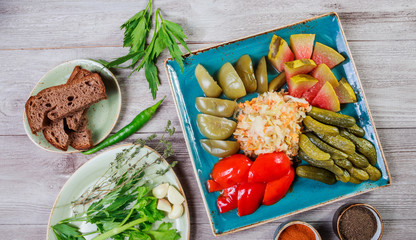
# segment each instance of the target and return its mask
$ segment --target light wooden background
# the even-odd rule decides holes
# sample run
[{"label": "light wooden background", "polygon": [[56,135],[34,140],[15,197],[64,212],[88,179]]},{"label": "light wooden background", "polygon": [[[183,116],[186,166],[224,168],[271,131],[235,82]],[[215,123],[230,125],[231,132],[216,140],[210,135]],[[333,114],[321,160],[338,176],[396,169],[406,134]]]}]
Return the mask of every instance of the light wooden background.
[{"label": "light wooden background", "polygon": [[[315,1],[307,0],[285,1],[202,1],[157,1],[153,4],[161,8],[165,18],[181,24],[184,28],[190,49],[194,50],[264,31],[332,11],[338,12],[369,103],[393,179],[392,186],[267,224],[248,230],[221,237],[221,239],[271,239],[275,230],[281,222],[296,219],[307,221],[316,227],[325,239],[335,239],[330,222],[336,209],[343,204],[353,202],[363,202],[371,204],[379,210],[384,221],[384,239],[415,239],[416,227],[416,140],[416,23],[416,4],[415,0],[335,1]],[[31,90],[37,82],[48,70],[68,60],[84,58],[98,58],[111,59],[125,54],[128,50],[121,47],[122,33],[118,27],[135,13],[145,7],[146,1],[0,1],[0,8],[0,176],[0,239],[44,239],[50,210],[59,191],[65,182],[89,157],[78,154],[58,154],[47,152],[35,146],[25,134],[22,122],[24,104]],[[167,54],[163,53],[158,63],[162,84],[158,93],[158,99],[167,94],[167,99],[153,119],[128,141],[161,131],[167,119],[171,119],[178,130],[175,136],[176,159],[180,162],[176,169],[188,197],[191,216],[191,239],[214,239],[193,172],[162,63]],[[121,115],[115,130],[119,130],[143,109],[155,103],[152,99],[142,72],[127,78],[129,70],[116,72],[123,95],[123,105]]]}]

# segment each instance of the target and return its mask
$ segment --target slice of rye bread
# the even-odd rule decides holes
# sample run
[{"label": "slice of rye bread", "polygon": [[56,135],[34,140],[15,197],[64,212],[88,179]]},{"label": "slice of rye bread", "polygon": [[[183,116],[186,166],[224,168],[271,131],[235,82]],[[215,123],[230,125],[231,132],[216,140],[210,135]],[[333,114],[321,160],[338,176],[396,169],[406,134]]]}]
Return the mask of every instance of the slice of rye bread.
[{"label": "slice of rye bread", "polygon": [[26,113],[29,125],[33,134],[46,127],[49,122],[57,120],[73,114],[78,111],[84,110],[86,108],[99,101],[107,98],[105,91],[105,86],[100,77],[96,72],[81,79],[76,80],[71,83],[55,86],[42,90],[36,95],[30,97],[26,103],[25,108]]},{"label": "slice of rye bread", "polygon": [[70,143],[70,147],[71,145],[74,149],[81,150],[86,150],[92,147],[93,146],[92,135],[91,131],[87,128],[88,119],[87,115],[87,111],[84,111],[84,112],[80,121],[80,125],[77,131],[70,131],[69,135],[71,140]]},{"label": "slice of rye bread", "polygon": [[[66,151],[68,148],[70,141],[70,136],[66,133],[64,123],[65,119],[62,119],[55,122],[52,122],[46,126],[43,130],[43,134],[46,140],[53,146],[61,150]],[[67,81],[67,83],[74,80],[77,75],[80,71],[81,70],[80,66],[76,66]]]},{"label": "slice of rye bread", "polygon": [[[86,110],[76,112],[72,115],[68,116],[65,118],[68,128],[72,130],[77,131],[80,126],[82,117],[84,112],[88,111],[89,108],[84,109]],[[74,73],[77,69],[77,74],[74,74],[76,75],[72,77],[72,73],[71,75],[67,82],[68,83],[75,81],[91,74],[91,72],[85,69],[82,69],[78,66],[77,65],[74,69]]]},{"label": "slice of rye bread", "polygon": [[65,151],[67,151],[70,140],[70,136],[65,132],[64,121],[64,119],[61,119],[54,122],[53,122],[47,127],[43,129],[43,133],[45,138],[50,144],[59,149]]},{"label": "slice of rye bread", "polygon": [[[53,122],[43,129],[43,133],[45,138],[50,144],[59,149],[65,151],[68,149],[68,144],[78,150],[85,150],[91,148],[93,144],[91,131],[87,127],[88,119],[87,114],[88,108],[84,110],[76,112],[74,115],[69,116],[64,119],[58,120],[59,123]],[[92,73],[87,70],[83,69],[82,70],[80,66],[76,66],[67,81],[67,83],[71,83],[75,80],[80,79]],[[65,121],[68,128],[73,129],[75,128],[78,129],[76,132],[72,131],[65,131]]]}]

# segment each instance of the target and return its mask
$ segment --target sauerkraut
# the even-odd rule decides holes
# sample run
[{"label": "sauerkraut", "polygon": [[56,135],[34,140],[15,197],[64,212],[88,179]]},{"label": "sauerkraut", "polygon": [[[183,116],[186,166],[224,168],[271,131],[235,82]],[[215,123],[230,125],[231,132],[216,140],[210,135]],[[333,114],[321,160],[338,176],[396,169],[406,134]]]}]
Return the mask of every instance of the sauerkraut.
[{"label": "sauerkraut", "polygon": [[246,155],[251,156],[258,155],[264,153],[278,152],[283,151],[290,157],[297,155],[299,138],[301,131],[301,122],[306,116],[306,112],[312,108],[307,101],[302,98],[295,98],[283,92],[266,92],[251,100],[238,104],[237,117],[238,121],[234,136],[240,144],[240,147]]}]

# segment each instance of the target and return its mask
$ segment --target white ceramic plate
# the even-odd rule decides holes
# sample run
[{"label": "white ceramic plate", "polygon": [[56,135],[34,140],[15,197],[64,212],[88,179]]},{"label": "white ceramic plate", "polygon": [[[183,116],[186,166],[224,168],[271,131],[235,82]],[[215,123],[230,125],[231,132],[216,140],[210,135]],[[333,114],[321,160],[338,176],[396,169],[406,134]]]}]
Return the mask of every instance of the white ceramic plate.
[{"label": "white ceramic plate", "polygon": [[[87,162],[82,166],[70,177],[61,190],[55,202],[51,212],[48,224],[47,235],[47,240],[57,240],[50,226],[55,224],[61,220],[73,216],[71,205],[71,202],[77,199],[83,192],[94,184],[105,172],[109,168],[110,164],[115,158],[117,153],[131,146],[130,144],[125,144],[104,152],[96,156]],[[163,221],[167,222],[168,221],[173,223],[173,228],[176,228],[179,232],[182,240],[188,240],[190,235],[190,225],[188,205],[185,199],[184,206],[185,212],[179,219],[171,220],[166,217]],[[185,195],[181,185],[173,170],[171,168],[165,175],[152,178],[152,181],[155,186],[163,182],[168,182],[179,190],[186,199]],[[146,146],[147,147],[142,148],[139,154],[130,161],[135,161],[148,152],[151,152],[146,161],[152,161],[161,156],[152,149]],[[169,166],[165,159],[159,164],[155,165],[146,170],[146,175],[151,174],[159,169],[164,169]],[[85,231],[95,230],[92,225],[83,223],[78,226]]]},{"label": "white ceramic plate", "polygon": [[[66,83],[75,66],[79,66],[90,71],[99,73],[105,85],[108,98],[93,105],[89,108],[88,115],[88,127],[91,131],[94,145],[98,144],[108,136],[114,127],[118,119],[121,109],[121,92],[116,77],[106,68],[101,64],[91,60],[78,59],[66,62],[57,66],[45,74],[36,85],[30,94],[30,96],[36,95],[37,93],[46,88]],[[36,135],[31,132],[27,119],[25,111],[24,112],[24,118],[23,118],[25,130],[30,139],[38,146],[46,150],[59,153],[66,153],[79,152],[79,151],[69,146],[67,151],[63,151],[56,148],[47,142],[40,130]]]}]

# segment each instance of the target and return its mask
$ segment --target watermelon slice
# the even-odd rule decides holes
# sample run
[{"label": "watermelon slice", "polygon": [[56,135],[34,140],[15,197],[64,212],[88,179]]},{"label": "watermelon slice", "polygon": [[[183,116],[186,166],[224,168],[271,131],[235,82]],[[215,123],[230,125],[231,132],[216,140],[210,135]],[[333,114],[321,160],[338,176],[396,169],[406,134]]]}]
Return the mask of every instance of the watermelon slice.
[{"label": "watermelon slice", "polygon": [[312,102],[312,105],[315,106],[332,111],[336,112],[340,111],[340,103],[334,89],[330,83],[326,81]]},{"label": "watermelon slice", "polygon": [[288,45],[286,41],[280,37],[273,35],[269,48],[268,59],[277,70],[277,71],[282,72],[284,68],[284,63],[286,62],[293,61],[294,59],[294,55]]},{"label": "watermelon slice", "polygon": [[357,99],[355,94],[352,88],[345,78],[342,78],[339,82],[339,86],[334,89],[337,95],[340,102],[341,103],[350,103],[357,102]]},{"label": "watermelon slice", "polygon": [[294,97],[301,97],[303,93],[313,86],[318,82],[318,80],[307,74],[299,74],[290,78],[288,82],[289,89],[289,94]]},{"label": "watermelon slice", "polygon": [[325,81],[319,81],[318,79],[318,82],[310,88],[305,92],[304,92],[302,96],[305,100],[311,104],[313,100],[318,93],[321,89],[322,87],[325,83]]},{"label": "watermelon slice", "polygon": [[303,59],[299,60],[296,60],[284,63],[284,70],[286,74],[286,78],[289,83],[289,79],[294,76],[300,74],[304,74],[308,73],[314,69],[317,66],[313,60],[307,59]]},{"label": "watermelon slice", "polygon": [[322,64],[321,64],[310,74],[314,77],[320,81],[326,82],[327,81],[331,83],[331,84],[334,88],[338,87],[339,84],[337,79],[329,67],[324,63]]},{"label": "watermelon slice", "polygon": [[293,52],[295,56],[295,59],[310,59],[312,55],[315,36],[315,34],[292,34],[290,38],[290,45]]},{"label": "watermelon slice", "polygon": [[320,64],[324,63],[330,68],[332,68],[345,60],[345,58],[335,50],[332,48],[321,43],[317,42],[316,42],[312,57],[316,64],[320,65]]},{"label": "watermelon slice", "polygon": [[312,76],[316,78],[319,82],[312,87],[302,95],[303,98],[310,103],[311,103],[320,90],[323,85],[327,82],[331,83],[334,89],[335,88],[339,86],[339,84],[335,76],[330,69],[326,64],[320,64],[311,74]]}]

